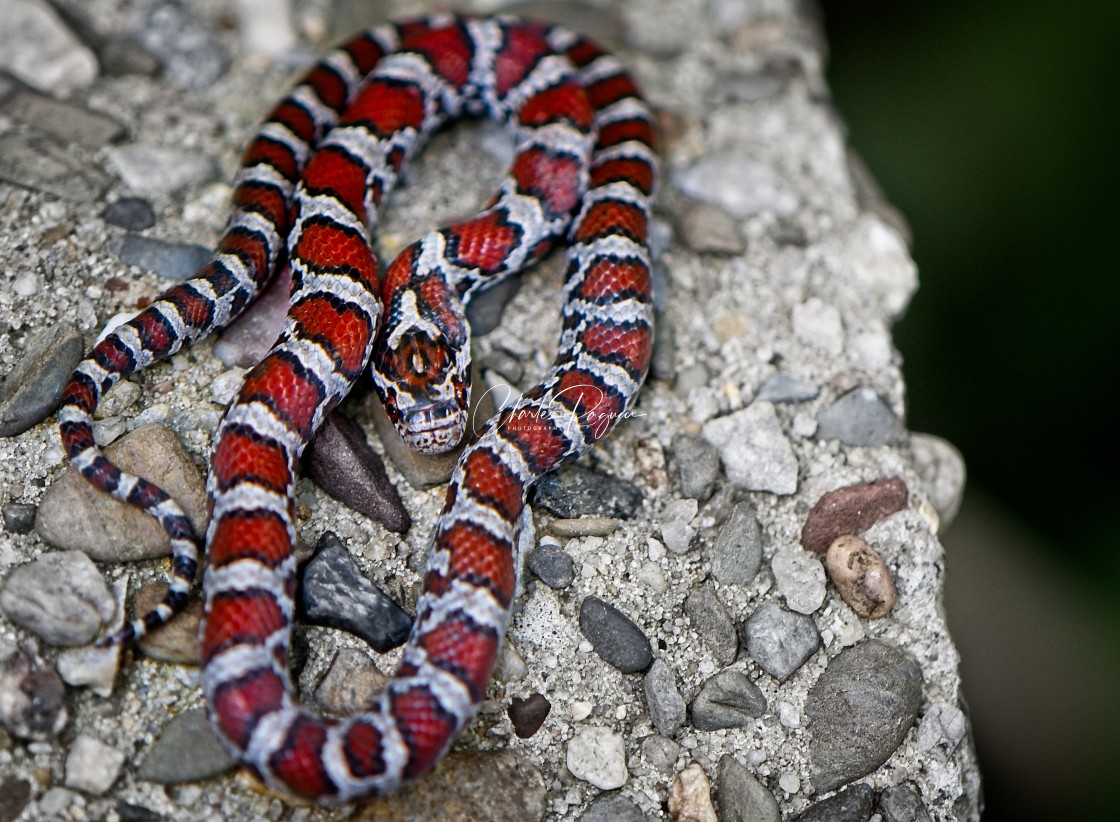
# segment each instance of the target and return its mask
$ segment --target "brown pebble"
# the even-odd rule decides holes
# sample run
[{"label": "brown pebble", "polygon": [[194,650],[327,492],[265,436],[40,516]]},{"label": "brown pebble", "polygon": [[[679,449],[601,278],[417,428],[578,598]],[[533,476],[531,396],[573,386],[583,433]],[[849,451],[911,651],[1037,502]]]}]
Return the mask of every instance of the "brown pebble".
[{"label": "brown pebble", "polygon": [[533,736],[543,724],[551,709],[551,705],[547,698],[537,692],[524,699],[516,697],[512,699],[507,711],[517,736],[524,739]]},{"label": "brown pebble", "polygon": [[[185,664],[199,664],[201,653],[200,628],[203,606],[202,600],[193,594],[189,599],[186,608],[167,623],[137,640],[137,646],[147,657],[161,661]],[[157,581],[144,586],[136,592],[134,603],[134,618],[140,618],[158,605],[168,590],[167,582]]]},{"label": "brown pebble", "polygon": [[861,533],[882,519],[905,508],[908,497],[907,487],[899,477],[893,477],[873,482],[851,485],[828,492],[810,510],[801,534],[801,542],[806,549],[819,553],[825,552],[836,538],[842,535]]},{"label": "brown pebble", "polygon": [[867,618],[878,618],[887,614],[894,605],[896,598],[896,589],[889,569],[879,554],[866,542],[858,536],[845,535],[838,538],[831,544],[826,555],[826,568],[841,597],[859,616]]}]

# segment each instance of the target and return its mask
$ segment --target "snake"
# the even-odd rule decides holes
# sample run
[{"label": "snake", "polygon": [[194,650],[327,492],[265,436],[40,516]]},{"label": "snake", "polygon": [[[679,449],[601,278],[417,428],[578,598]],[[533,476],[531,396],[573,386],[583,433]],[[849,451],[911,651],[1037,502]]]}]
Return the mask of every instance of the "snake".
[{"label": "snake", "polygon": [[[649,367],[653,340],[650,221],[657,172],[654,117],[621,61],[587,38],[557,26],[504,16],[474,17],[445,14],[377,26],[356,35],[318,61],[272,110],[245,149],[234,185],[230,215],[209,262],[192,278],[175,285],[94,345],[64,389],[58,420],[69,462],[94,486],[155,516],[171,540],[171,572],[167,594],[155,608],[121,627],[101,644],[125,643],[156,629],[184,607],[198,571],[200,542],[180,505],[154,482],[120,470],[94,443],[92,413],[113,384],[225,327],[243,312],[286,264],[291,270],[290,308],[275,347],[245,377],[218,425],[210,458],[201,640],[201,685],[213,729],[239,762],[275,791],[328,805],[389,794],[429,773],[479,710],[508,625],[517,585],[519,537],[531,485],[548,472],[588,451],[630,412]],[[454,468],[433,534],[412,628],[394,676],[364,710],[344,718],[320,715],[299,701],[288,670],[296,586],[295,486],[301,453],[325,419],[366,371],[404,443],[422,453],[442,453],[467,440]],[[467,432],[470,330],[462,311],[473,295],[537,262],[557,246],[566,246],[558,352],[542,379],[478,430]],[[486,208],[475,216],[428,232],[401,252],[382,272],[371,244],[378,208],[412,157],[433,133],[459,120],[479,117],[506,125],[514,146],[513,162]]]}]

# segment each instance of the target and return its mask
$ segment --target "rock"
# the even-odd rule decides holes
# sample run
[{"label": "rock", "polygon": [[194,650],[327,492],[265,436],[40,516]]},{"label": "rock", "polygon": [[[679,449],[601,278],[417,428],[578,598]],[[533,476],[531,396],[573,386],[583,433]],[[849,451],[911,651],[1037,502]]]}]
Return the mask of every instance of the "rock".
[{"label": "rock", "polygon": [[572,775],[603,790],[613,790],[625,784],[628,778],[625,749],[622,736],[608,728],[596,726],[580,729],[568,743],[566,754],[566,764]]},{"label": "rock", "polygon": [[560,549],[545,545],[540,545],[528,557],[527,564],[531,572],[552,589],[561,590],[571,585],[575,577],[574,562],[570,555]]},{"label": "rock", "polygon": [[847,445],[861,447],[871,447],[902,443],[906,437],[905,426],[888,405],[871,388],[863,387],[848,392],[818,414],[817,439],[824,441],[837,440]]},{"label": "rock", "polygon": [[77,737],[71,745],[66,761],[65,770],[65,783],[67,787],[96,795],[101,795],[108,791],[117,778],[125,760],[125,754],[115,748],[87,735],[82,734]]},{"label": "rock", "polygon": [[[14,776],[7,776],[0,779],[0,822],[16,822],[30,802],[31,794],[31,782]],[[642,822],[640,816],[638,822]]]},{"label": "rock", "polygon": [[79,551],[45,553],[35,560],[17,567],[9,573],[0,592],[0,611],[14,623],[25,628],[53,645],[74,646],[87,644],[112,620],[116,611],[116,602],[100,573],[89,557]]},{"label": "rock", "polygon": [[836,538],[843,535],[853,535],[861,533],[879,521],[905,508],[908,500],[908,489],[900,478],[893,477],[862,484],[849,485],[826,493],[814,504],[807,517],[801,533],[801,543],[806,549],[819,553],[825,553]]},{"label": "rock", "polygon": [[678,775],[671,788],[668,801],[671,816],[679,822],[719,822],[710,795],[710,783],[702,767],[694,762],[687,767]]},{"label": "rock", "polygon": [[13,77],[0,72],[0,112],[16,121],[27,125],[41,133],[49,135],[62,144],[73,143],[92,151],[122,136],[126,131],[120,123],[107,116],[71,102],[63,101],[41,94],[25,86]]},{"label": "rock", "polygon": [[756,577],[761,564],[762,538],[760,526],[748,503],[735,503],[728,519],[721,528],[709,555],[712,577],[724,584],[748,584]]},{"label": "rock", "polygon": [[797,207],[797,197],[777,172],[743,152],[731,150],[709,152],[691,166],[673,175],[672,180],[678,189],[692,198],[718,207],[734,217],[742,218],[763,212],[770,212],[779,216],[792,215]]},{"label": "rock", "polygon": [[879,554],[859,536],[841,536],[834,541],[828,550],[826,557],[828,572],[841,597],[859,616],[872,619],[884,616],[891,610],[896,599],[896,589],[889,569]]},{"label": "rock", "polygon": [[723,755],[719,761],[718,781],[719,817],[722,822],[780,822],[781,817],[776,799],[736,758],[730,755]]},{"label": "rock", "polygon": [[643,680],[643,689],[647,708],[651,721],[661,735],[668,737],[674,737],[686,720],[686,704],[678,689],[676,676],[671,667],[663,659],[657,659],[651,665]]},{"label": "rock", "polygon": [[792,613],[773,602],[768,602],[758,607],[744,625],[747,652],[764,670],[782,682],[789,678],[819,647],[819,635],[812,618],[801,614]]},{"label": "rock", "polygon": [[155,214],[149,201],[140,197],[121,197],[105,206],[99,214],[102,220],[108,223],[125,229],[132,232],[139,231],[149,228],[155,224]]},{"label": "rock", "polygon": [[675,771],[676,762],[680,754],[681,746],[674,740],[656,734],[646,737],[642,742],[642,754],[648,763],[659,772],[666,775],[672,775]]},{"label": "rock", "polygon": [[411,520],[387,474],[380,457],[369,445],[360,426],[350,418],[335,412],[329,416],[310,444],[302,464],[305,473],[325,492],[354,510],[381,523],[387,529],[396,533],[405,533],[411,525]]},{"label": "rock", "polygon": [[225,52],[208,27],[199,19],[173,0],[164,0],[147,6],[135,36],[143,47],[162,61],[165,77],[179,89],[200,90],[209,87],[224,74],[228,61]]},{"label": "rock", "polygon": [[357,649],[343,648],[338,651],[327,672],[316,689],[315,698],[327,712],[336,716],[349,716],[367,709],[371,706],[389,678],[381,672],[367,654]]},{"label": "rock", "polygon": [[10,501],[2,505],[2,517],[5,531],[14,534],[26,535],[33,530],[37,507],[33,504]]},{"label": "rock", "polygon": [[137,779],[166,784],[201,780],[227,771],[237,766],[237,761],[226,749],[213,730],[202,708],[185,711],[173,717],[165,724],[146,755],[137,772]]},{"label": "rock", "polygon": [[70,687],[89,687],[95,693],[104,698],[108,698],[111,694],[120,662],[120,644],[115,644],[109,647],[88,646],[69,650],[59,654],[57,665],[60,676]]},{"label": "rock", "polygon": [[21,356],[0,387],[0,436],[7,437],[23,433],[52,413],[57,407],[66,384],[83,355],[83,341],[77,330],[64,323],[60,323],[41,330],[28,338]]},{"label": "rock", "polygon": [[[136,644],[143,653],[150,658],[165,662],[196,665],[201,661],[201,643],[200,634],[203,605],[201,597],[192,594],[189,598],[186,607],[168,622],[138,640]],[[133,609],[133,618],[140,618],[158,605],[168,590],[167,582],[157,581],[144,586],[136,594]]]},{"label": "rock", "polygon": [[618,795],[599,797],[578,818],[579,822],[645,822],[645,818],[640,809],[624,796]]},{"label": "rock", "polygon": [[920,477],[926,495],[938,514],[942,531],[955,519],[961,503],[966,482],[966,468],[962,455],[952,444],[931,434],[911,434],[910,443],[914,456],[914,466]]},{"label": "rock", "polygon": [[16,737],[31,740],[47,740],[60,733],[66,723],[65,688],[57,673],[39,654],[37,645],[32,641],[18,647],[0,639],[0,724]]},{"label": "rock", "polygon": [[687,552],[696,533],[696,528],[690,524],[698,512],[698,504],[696,499],[687,498],[680,500],[670,500],[663,513],[660,529],[663,544],[673,554],[681,555]]},{"label": "rock", "polygon": [[684,433],[677,433],[673,438],[669,453],[671,469],[683,496],[703,502],[710,497],[715,489],[720,473],[720,465],[718,452],[709,442],[701,437]]},{"label": "rock", "polygon": [[774,403],[799,403],[809,401],[816,398],[819,394],[819,388],[793,379],[785,375],[777,374],[769,377],[762,383],[755,397],[755,401],[764,401]]},{"label": "rock", "polygon": [[859,783],[843,790],[833,796],[815,803],[795,817],[795,822],[866,822],[870,819],[875,797],[875,791],[869,784]]},{"label": "rock", "polygon": [[722,209],[705,203],[700,203],[689,207],[679,219],[678,226],[683,241],[692,250],[699,253],[734,255],[742,253],[746,249],[746,244],[740,234],[736,221]]},{"label": "rock", "polygon": [[18,186],[45,193],[69,202],[86,203],[97,201],[112,182],[110,178],[102,172],[51,139],[38,134],[15,131],[0,135],[0,154],[5,160],[0,166],[0,179]]},{"label": "rock", "polygon": [[495,752],[467,752],[453,751],[442,760],[434,772],[416,784],[389,797],[359,804],[350,819],[354,822],[447,822],[451,820],[491,820],[495,822],[523,822],[542,819],[546,811],[547,793],[541,773],[528,761],[507,750]]},{"label": "rock", "polygon": [[522,277],[511,277],[480,293],[470,301],[466,308],[466,315],[472,334],[476,338],[484,337],[500,325],[502,316],[506,306],[517,294],[521,287]]},{"label": "rock", "polygon": [[578,465],[569,465],[544,477],[535,485],[531,494],[532,503],[561,518],[573,518],[585,515],[596,515],[620,519],[630,519],[635,515],[642,502],[642,492],[630,482],[591,470]]},{"label": "rock", "polygon": [[766,699],[759,687],[742,672],[728,669],[715,674],[705,681],[699,693],[691,706],[692,726],[699,730],[704,731],[746,727],[765,714],[767,709]]},{"label": "rock", "polygon": [[738,636],[729,612],[710,583],[706,583],[691,591],[685,602],[685,613],[704,644],[710,650],[718,665],[727,666],[734,662],[738,653]]},{"label": "rock", "polygon": [[588,596],[582,601],[579,616],[580,630],[591,643],[596,653],[606,662],[624,673],[643,672],[649,668],[653,660],[648,639],[639,627],[618,609],[595,596]]},{"label": "rock", "polygon": [[844,330],[839,310],[816,297],[811,297],[804,302],[795,305],[792,310],[792,326],[794,334],[801,341],[833,357],[838,356],[844,348]]},{"label": "rock", "polygon": [[882,817],[882,822],[932,822],[928,811],[923,804],[919,792],[909,784],[903,784],[885,789],[879,797],[878,810]]},{"label": "rock", "polygon": [[204,246],[196,244],[170,242],[137,234],[129,233],[124,236],[119,247],[118,255],[122,262],[142,268],[170,280],[184,280],[194,276],[210,260],[211,250]]},{"label": "rock", "polygon": [[512,699],[507,711],[517,736],[523,739],[528,738],[536,734],[543,724],[551,710],[551,704],[546,697],[538,693],[534,693],[524,699],[516,697]]},{"label": "rock", "polygon": [[272,59],[279,59],[298,43],[292,26],[289,0],[237,0],[236,7],[242,24],[240,28],[242,46],[248,54],[259,55]]},{"label": "rock", "polygon": [[[42,539],[56,548],[81,550],[97,561],[124,562],[170,555],[170,543],[166,533],[156,520],[139,508],[116,500],[93,486],[72,466],[46,490],[37,515],[36,530]],[[105,449],[107,457],[124,471],[146,478],[158,478],[159,486],[183,507],[196,534],[204,534],[206,521],[206,496],[204,483],[190,456],[170,429],[162,425],[143,425]]]},{"label": "rock", "polygon": [[573,519],[554,519],[547,525],[547,531],[553,535],[564,539],[588,536],[607,536],[617,530],[619,522],[613,518],[597,516],[583,516]]},{"label": "rock", "polygon": [[787,607],[791,610],[803,614],[812,614],[820,608],[824,601],[826,592],[825,581],[825,569],[816,557],[800,548],[795,547],[779,549],[770,563],[778,591],[785,597]]},{"label": "rock", "polygon": [[267,287],[246,311],[223,331],[214,346],[214,355],[227,366],[249,368],[260,362],[268,353],[280,334],[287,316],[291,279],[290,266],[284,265]]},{"label": "rock", "polygon": [[73,90],[89,86],[97,78],[98,68],[96,57],[73,34],[48,3],[35,0],[5,0],[3,9],[4,25],[0,33],[0,68],[11,72],[29,84],[43,91],[64,96]]},{"label": "rock", "polygon": [[384,652],[404,643],[411,627],[411,618],[400,606],[365,577],[337,536],[327,530],[319,539],[315,555],[307,564],[303,572],[300,596],[301,609],[308,622],[347,631],[361,638],[377,651]]},{"label": "rock", "polygon": [[117,802],[115,809],[119,818],[120,822],[162,822],[163,818],[160,814],[142,805],[127,802],[122,800]]},{"label": "rock", "polygon": [[943,702],[933,704],[925,713],[918,727],[916,743],[919,750],[942,763],[947,763],[968,732],[968,721],[961,709],[955,705]]},{"label": "rock", "polygon": [[843,651],[833,659],[809,691],[804,710],[809,719],[811,778],[816,792],[826,792],[866,775],[886,761],[899,746],[916,719],[922,696],[922,672],[916,660],[902,649],[877,640],[869,640]]},{"label": "rock", "polygon": [[797,489],[798,463],[789,442],[782,430],[772,404],[767,402],[754,402],[745,409],[707,422],[702,429],[703,437],[718,450],[725,472],[732,483],[744,489],[786,495],[794,493]]}]

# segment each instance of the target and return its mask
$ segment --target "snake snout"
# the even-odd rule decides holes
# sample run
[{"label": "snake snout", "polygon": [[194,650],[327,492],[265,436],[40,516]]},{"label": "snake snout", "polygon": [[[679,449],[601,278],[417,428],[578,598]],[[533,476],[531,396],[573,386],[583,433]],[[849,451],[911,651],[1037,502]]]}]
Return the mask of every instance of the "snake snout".
[{"label": "snake snout", "polygon": [[462,439],[466,428],[466,413],[453,402],[434,402],[418,404],[403,415],[399,428],[403,439],[409,447],[421,453],[432,454],[444,453],[457,446]]}]

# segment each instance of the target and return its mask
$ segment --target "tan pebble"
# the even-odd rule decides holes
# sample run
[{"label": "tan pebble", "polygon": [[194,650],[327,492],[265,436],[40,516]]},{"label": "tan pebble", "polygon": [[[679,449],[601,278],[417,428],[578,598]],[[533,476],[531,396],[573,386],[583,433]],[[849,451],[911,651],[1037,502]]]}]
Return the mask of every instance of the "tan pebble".
[{"label": "tan pebble", "polygon": [[844,601],[861,617],[872,618],[882,617],[890,611],[896,601],[896,589],[889,569],[879,554],[860,537],[847,535],[839,537],[832,542],[826,554],[826,566],[829,575]]},{"label": "tan pebble", "polygon": [[693,762],[679,774],[673,784],[669,798],[669,809],[673,819],[677,822],[719,822],[711,800],[709,780],[701,766]]}]

